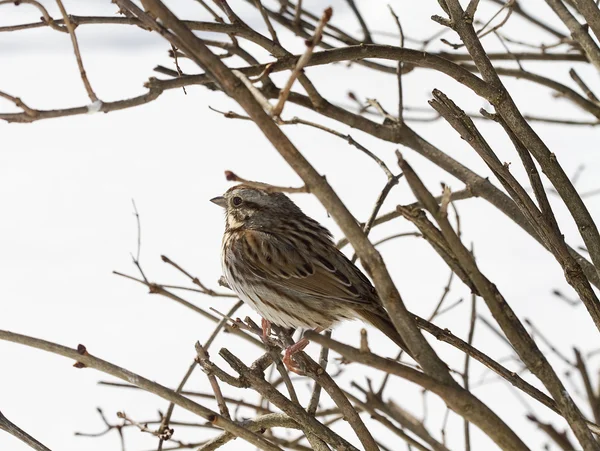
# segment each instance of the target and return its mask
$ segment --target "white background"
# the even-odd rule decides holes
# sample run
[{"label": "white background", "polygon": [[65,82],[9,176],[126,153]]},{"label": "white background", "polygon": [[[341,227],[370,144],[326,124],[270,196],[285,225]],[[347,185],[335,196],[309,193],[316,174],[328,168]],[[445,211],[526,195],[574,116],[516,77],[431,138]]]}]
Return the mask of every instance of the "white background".
[{"label": "white background", "polygon": [[[245,177],[275,184],[301,185],[298,178],[251,122],[227,120],[207,107],[243,112],[222,94],[191,86],[186,93],[172,89],[150,104],[124,111],[41,121],[31,124],[0,124],[0,328],[38,337],[73,347],[83,342],[91,353],[172,388],[177,385],[194,357],[193,342],[207,340],[213,324],[167,299],[150,295],[143,286],[111,274],[115,270],[138,276],[129,253],[136,253],[137,231],[131,201],[135,198],[142,224],[141,263],[151,281],[184,285],[186,279],[159,259],[164,253],[212,287],[218,286],[223,212],[207,200],[229,188],[222,171],[230,169]],[[99,438],[74,437],[74,432],[100,432],[104,427],[94,408],[101,407],[112,422],[119,410],[139,421],[155,420],[168,403],[146,393],[98,386],[98,380],[115,380],[94,371],[74,369],[70,360],[10,343],[0,343],[0,411],[53,450],[119,450],[116,431]],[[573,297],[555,260],[520,229],[482,199],[459,202],[465,243],[473,243],[481,269],[492,279],[521,318],[530,318],[569,357],[573,343],[588,351],[597,348],[597,333],[583,306],[571,307],[550,294],[555,287]],[[40,110],[88,105],[68,36],[48,28],[0,34],[0,89]],[[169,45],[158,37],[135,27],[86,25],[76,29],[89,79],[101,100],[110,101],[139,95],[155,64],[173,66],[167,55]],[[315,165],[360,220],[366,220],[386,179],[375,163],[343,141],[313,129],[290,126],[284,129],[303,154]],[[414,312],[427,316],[438,301],[450,271],[424,241],[406,237],[380,247],[405,302]],[[391,112],[396,111],[396,77],[339,63],[331,68],[307,68],[307,73],[327,99],[348,105],[346,93],[353,90],[360,98],[376,98]],[[600,187],[596,129],[533,124],[570,175],[582,164],[587,165],[577,185],[581,193]],[[488,382],[473,390],[536,450],[547,438],[523,417],[527,410],[511,388],[489,376]],[[406,105],[425,109],[432,88],[441,88],[469,112],[487,105],[451,80],[427,70],[415,70],[404,77]],[[549,92],[523,81],[506,80],[523,112],[554,117],[589,118],[564,100],[553,98]],[[440,121],[412,124],[425,138],[482,175],[489,176],[487,168],[449,126]],[[392,1],[408,36],[423,38],[438,30],[428,17],[442,13],[436,1]],[[439,318],[438,324],[466,338],[470,303],[469,291],[456,280],[447,302],[465,299],[459,307]],[[436,194],[442,181],[458,191],[463,185],[409,149],[400,149]],[[385,394],[419,417],[423,414],[420,389],[396,379]],[[325,124],[351,135],[385,160],[396,173],[394,146],[328,120]],[[334,23],[360,36],[358,26],[345,1],[304,1],[307,8],[317,14],[328,4],[334,5]],[[502,160],[512,162],[515,173],[523,177],[516,153],[496,126],[478,122]],[[106,0],[65,1],[71,15],[116,15],[116,7]],[[215,361],[228,370],[216,351],[225,345],[249,364],[261,351],[225,334],[213,346]],[[373,30],[396,30],[385,2],[375,1],[362,11]],[[0,6],[0,25],[38,21],[39,12],[30,6]],[[481,324],[477,324],[476,345],[497,359],[510,354],[508,348]],[[340,237],[338,228],[313,196],[296,194],[293,201]],[[438,439],[445,405],[430,394],[426,425]],[[530,32],[523,21],[514,16],[506,30],[519,38],[550,43],[552,37]],[[567,65],[525,62],[527,70],[545,72],[570,85]],[[180,0],[170,2],[182,18],[210,20],[198,3]],[[157,440],[130,428],[125,432],[128,450],[154,449]],[[258,13],[245,2],[231,0],[231,6],[252,26],[267,33]],[[403,180],[383,206],[383,213],[415,199]],[[572,246],[582,243],[558,198],[552,198],[564,232]],[[377,384],[382,375],[352,365],[339,380],[346,389],[354,379],[363,385],[366,372]],[[450,449],[463,448],[462,421],[451,415],[447,438]],[[186,294],[186,298],[203,307],[227,311],[234,301]],[[373,240],[413,228],[400,219],[372,231]],[[335,338],[356,345],[359,323],[349,323],[336,328]],[[189,441],[204,440],[215,432],[178,428],[175,437]],[[392,344],[373,331],[370,341],[378,354],[394,355]],[[444,345],[432,342],[456,369],[462,369],[463,356]],[[544,1],[529,0],[526,6],[540,17],[556,23]],[[11,436],[0,433],[0,450],[16,451],[29,449]],[[205,376],[197,370],[187,388],[210,392]],[[302,51],[303,41],[282,30],[280,36],[291,51]],[[537,415],[563,429],[564,423],[549,410],[535,406]],[[493,449],[494,445],[473,427],[475,449]],[[310,112],[288,105],[284,117],[316,118]],[[600,196],[586,201],[595,218],[600,213]],[[593,87],[597,85],[597,74],[577,68]],[[55,19],[61,16],[53,1],[42,1]],[[403,449],[386,431],[382,435],[391,449]],[[222,449],[253,449],[239,440]],[[227,390],[228,394],[255,400],[253,393]],[[174,419],[199,420],[177,408]],[[494,10],[484,1],[479,12],[484,19]],[[482,368],[473,363],[473,381],[481,380]],[[18,111],[8,102],[0,101],[1,111]],[[343,436],[356,443],[353,433],[340,425]],[[300,379],[298,386],[304,394],[310,384]],[[489,318],[483,302],[478,303],[479,312]],[[502,50],[492,37],[488,48]],[[275,81],[282,83],[288,74],[277,74]],[[240,317],[257,314],[243,308]],[[184,70],[191,73],[197,70],[184,62]],[[264,62],[271,58],[263,52],[258,52]],[[449,50],[438,42],[432,48]],[[586,413],[584,402],[572,392]]]}]

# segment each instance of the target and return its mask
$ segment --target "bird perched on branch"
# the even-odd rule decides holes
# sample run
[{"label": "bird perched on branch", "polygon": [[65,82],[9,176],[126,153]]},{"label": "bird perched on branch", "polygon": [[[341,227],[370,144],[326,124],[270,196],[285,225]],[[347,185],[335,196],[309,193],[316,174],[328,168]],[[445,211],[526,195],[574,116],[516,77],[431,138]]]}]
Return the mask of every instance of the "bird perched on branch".
[{"label": "bird perched on branch", "polygon": [[[316,221],[306,215],[285,194],[242,184],[231,188],[223,195],[210,200],[226,210],[226,225],[222,243],[222,267],[225,278],[233,291],[263,317],[263,336],[268,335],[271,323],[288,328],[311,328],[319,331],[328,329],[342,320],[360,319],[371,324],[380,330],[403,349],[408,349],[393,325],[374,287],[366,277],[333,243],[331,233]],[[284,362],[290,370],[298,372],[298,367],[292,360],[293,355],[306,347],[309,341],[303,338],[285,351]]]}]

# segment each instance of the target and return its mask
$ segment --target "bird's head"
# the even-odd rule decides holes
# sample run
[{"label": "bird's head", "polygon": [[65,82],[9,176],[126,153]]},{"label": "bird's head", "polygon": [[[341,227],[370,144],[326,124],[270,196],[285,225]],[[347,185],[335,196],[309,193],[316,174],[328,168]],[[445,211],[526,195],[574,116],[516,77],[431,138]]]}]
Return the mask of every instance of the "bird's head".
[{"label": "bird's head", "polygon": [[303,215],[300,209],[285,195],[279,192],[272,192],[242,184],[232,187],[221,196],[216,197],[210,200],[225,209],[226,213],[226,221],[228,229],[246,228],[259,228],[268,227],[284,218],[288,219],[295,216]]}]

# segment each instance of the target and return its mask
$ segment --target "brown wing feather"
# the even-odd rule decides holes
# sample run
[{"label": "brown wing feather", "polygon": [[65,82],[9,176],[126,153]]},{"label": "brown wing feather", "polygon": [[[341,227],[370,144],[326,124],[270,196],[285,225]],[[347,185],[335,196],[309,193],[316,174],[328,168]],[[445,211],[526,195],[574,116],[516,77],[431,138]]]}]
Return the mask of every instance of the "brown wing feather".
[{"label": "brown wing feather", "polygon": [[362,272],[331,244],[331,248],[320,246],[308,250],[285,237],[253,230],[245,230],[240,237],[241,245],[244,249],[245,267],[260,279],[269,281],[289,290],[293,290],[305,296],[311,296],[333,301],[339,301],[354,305],[353,309],[357,315],[381,331],[412,357],[408,348],[383,308],[374,288]]},{"label": "brown wing feather", "polygon": [[255,230],[247,230],[243,232],[242,245],[246,247],[244,254],[249,259],[245,263],[250,270],[258,277],[266,279],[283,287],[306,295],[335,300],[366,306],[372,304],[372,287],[368,281],[352,263],[348,261],[344,255],[332,246],[332,249],[324,249],[314,248],[309,251],[300,245],[295,245],[291,239]]}]

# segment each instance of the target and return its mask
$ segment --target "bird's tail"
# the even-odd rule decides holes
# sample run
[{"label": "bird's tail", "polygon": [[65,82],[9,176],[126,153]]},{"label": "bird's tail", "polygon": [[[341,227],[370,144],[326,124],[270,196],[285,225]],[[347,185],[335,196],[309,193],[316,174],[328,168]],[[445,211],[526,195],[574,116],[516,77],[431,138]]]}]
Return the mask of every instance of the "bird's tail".
[{"label": "bird's tail", "polygon": [[361,312],[360,314],[364,320],[368,322],[385,334],[390,339],[395,343],[410,356],[413,357],[408,347],[396,329],[387,315],[383,316],[374,312]]}]

